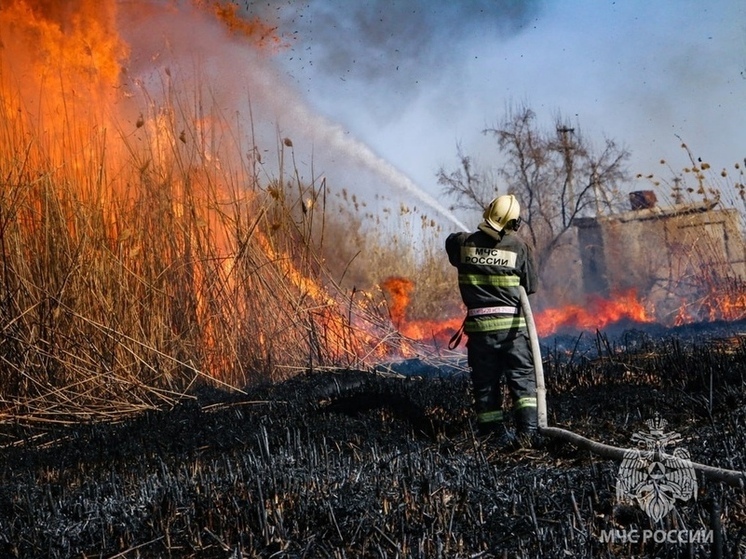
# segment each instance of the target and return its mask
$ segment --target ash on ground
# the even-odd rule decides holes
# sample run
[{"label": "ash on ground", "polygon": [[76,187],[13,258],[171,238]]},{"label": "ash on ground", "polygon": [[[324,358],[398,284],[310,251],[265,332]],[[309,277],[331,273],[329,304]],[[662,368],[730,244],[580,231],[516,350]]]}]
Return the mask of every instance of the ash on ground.
[{"label": "ash on ground", "polygon": [[[542,448],[505,452],[474,437],[470,381],[462,360],[444,362],[418,360],[386,365],[379,371],[329,371],[304,374],[281,384],[252,387],[237,395],[202,386],[172,409],[150,411],[124,421],[56,426],[8,419],[0,424],[0,557],[451,557],[662,557],[746,557],[746,499],[742,490],[698,478],[698,498],[680,503],[656,525],[637,504],[618,502],[615,491],[620,464],[549,439]],[[746,415],[746,345],[736,331],[699,344],[683,342],[674,337],[645,338],[638,345],[616,346],[597,338],[599,351],[567,360],[564,350],[547,351],[544,367],[548,391],[549,424],[572,430],[597,441],[624,447],[655,413],[666,419],[695,462],[745,471]],[[711,533],[713,537],[691,542],[610,540],[608,534],[641,534],[645,531]]]}]

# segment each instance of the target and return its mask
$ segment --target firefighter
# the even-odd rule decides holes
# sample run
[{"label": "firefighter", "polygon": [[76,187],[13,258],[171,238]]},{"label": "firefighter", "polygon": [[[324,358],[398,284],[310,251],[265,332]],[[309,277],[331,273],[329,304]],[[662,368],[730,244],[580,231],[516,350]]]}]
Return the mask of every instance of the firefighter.
[{"label": "firefighter", "polygon": [[[528,294],[535,292],[538,281],[536,269],[530,247],[515,234],[521,223],[519,203],[513,194],[494,198],[484,210],[482,221],[475,232],[453,233],[446,238],[445,247],[451,264],[457,268],[460,293],[467,310],[462,330],[468,336],[467,351],[473,389],[478,435],[494,437],[501,446],[527,445],[537,441],[537,409],[535,373],[525,319],[520,310],[519,285],[523,286]],[[504,424],[503,387],[506,383],[510,395],[515,432],[509,432]]]}]

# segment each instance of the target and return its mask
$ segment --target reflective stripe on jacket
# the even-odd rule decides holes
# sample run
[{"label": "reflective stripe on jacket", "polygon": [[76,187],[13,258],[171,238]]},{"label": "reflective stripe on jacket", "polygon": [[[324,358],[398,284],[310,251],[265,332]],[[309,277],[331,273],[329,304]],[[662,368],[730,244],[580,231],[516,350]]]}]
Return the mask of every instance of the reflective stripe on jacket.
[{"label": "reflective stripe on jacket", "polygon": [[[465,333],[483,333],[524,330],[527,326],[524,317],[509,310],[513,308],[520,308],[519,286],[523,285],[529,294],[536,291],[537,276],[531,252],[527,245],[516,235],[507,233],[499,241],[480,230],[474,233],[455,233],[446,238],[446,248],[451,264],[457,267],[459,287],[462,299],[468,311],[464,326]],[[496,312],[479,312],[488,308],[494,308]]]}]

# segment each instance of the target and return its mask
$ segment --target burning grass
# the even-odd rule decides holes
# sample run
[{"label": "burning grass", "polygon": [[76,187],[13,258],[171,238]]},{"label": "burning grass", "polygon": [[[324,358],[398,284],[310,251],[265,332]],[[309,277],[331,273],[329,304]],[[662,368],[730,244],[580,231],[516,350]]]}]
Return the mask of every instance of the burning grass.
[{"label": "burning grass", "polygon": [[[412,344],[395,330],[385,300],[371,280],[344,288],[340,283],[360,249],[347,246],[349,225],[333,219],[331,188],[317,176],[303,177],[296,163],[293,141],[277,138],[276,175],[271,176],[254,137],[253,107],[242,104],[225,108],[226,91],[207,90],[208,79],[164,65],[153,74],[128,75],[127,55],[138,45],[127,45],[117,31],[119,3],[79,1],[62,11],[52,2],[12,2],[0,15],[0,33],[6,46],[0,58],[0,358],[5,373],[0,383],[0,417],[48,422],[114,418],[174,404],[198,381],[236,390],[251,381],[282,380],[304,370],[347,367],[364,368],[390,354],[412,351]],[[236,10],[196,1],[192,24],[215,30],[213,18],[227,27],[226,46],[235,47],[234,40],[248,40],[254,50],[279,48],[273,30],[256,21],[240,21]],[[411,263],[411,254],[401,253],[396,261]],[[334,254],[344,244],[344,256]]]},{"label": "burning grass", "polygon": [[[235,96],[206,86],[212,80],[160,61],[164,46],[151,36],[142,44],[127,44],[119,28],[124,21],[144,23],[122,3],[79,0],[60,9],[55,2],[10,2],[0,12],[0,31],[4,46],[0,55],[0,359],[5,374],[0,382],[0,417],[47,422],[108,419],[175,404],[197,381],[237,389],[251,381],[282,380],[302,370],[330,367],[361,367],[408,344],[393,329],[383,299],[358,288],[350,293],[339,286],[322,261],[324,233],[332,228],[326,208],[330,188],[316,177],[301,177],[290,139],[277,140],[277,176],[271,177],[254,142],[253,107],[242,104],[225,107]],[[256,20],[241,20],[237,9],[196,1],[190,5],[141,7],[153,18],[187,19],[196,35],[219,36],[226,49],[242,44],[250,55],[282,47],[273,29]]]},{"label": "burning grass", "polygon": [[282,379],[306,368],[360,366],[388,352],[395,337],[386,314],[365,293],[345,294],[326,274],[318,256],[312,215],[299,211],[298,199],[327,196],[323,188],[301,180],[260,182],[253,164],[235,153],[236,146],[211,143],[208,151],[204,138],[225,124],[217,113],[198,120],[172,92],[169,103],[141,116],[133,132],[110,133],[103,122],[83,120],[79,129],[64,121],[62,139],[48,139],[40,128],[9,113],[13,98],[0,105],[4,126],[0,128],[0,174],[3,178],[0,214],[0,354],[6,372],[1,383],[3,413],[49,421],[112,416],[175,403],[190,384],[207,378],[218,385],[238,387],[253,379]]},{"label": "burning grass", "polygon": [[[172,410],[150,411],[117,423],[90,422],[70,426],[3,424],[0,469],[0,538],[7,556],[36,557],[130,554],[147,556],[256,557],[374,556],[379,557],[567,557],[737,557],[746,551],[742,526],[746,516],[742,491],[699,479],[698,500],[677,504],[676,510],[655,527],[641,509],[616,503],[614,488],[619,465],[553,442],[540,451],[500,452],[473,439],[470,388],[464,374],[438,379],[407,378],[352,371],[303,374],[284,383],[255,387],[239,395],[201,385]],[[744,406],[746,347],[741,341],[691,346],[672,338],[642,347],[575,361],[548,359],[550,424],[568,426],[594,439],[623,446],[651,415],[658,411],[684,439],[682,443],[697,461],[743,470],[746,417]],[[600,542],[604,530],[658,529],[717,530],[724,552],[717,556],[715,543],[693,544]]]}]

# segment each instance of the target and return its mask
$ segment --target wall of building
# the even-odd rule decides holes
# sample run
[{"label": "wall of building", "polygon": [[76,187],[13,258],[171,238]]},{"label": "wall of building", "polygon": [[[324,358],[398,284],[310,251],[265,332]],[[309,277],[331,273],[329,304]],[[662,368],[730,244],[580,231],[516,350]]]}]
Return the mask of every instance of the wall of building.
[{"label": "wall of building", "polygon": [[717,199],[696,204],[681,204],[663,208],[653,205],[615,215],[576,220],[578,248],[582,262],[582,281],[585,292],[610,297],[616,292],[635,289],[639,295],[653,304],[657,315],[664,317],[680,308],[682,299],[694,297],[710,283],[723,281],[732,277],[746,278],[746,254],[739,213],[736,209],[719,208]]}]

